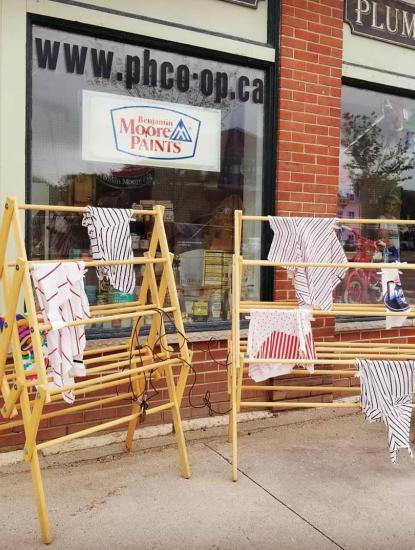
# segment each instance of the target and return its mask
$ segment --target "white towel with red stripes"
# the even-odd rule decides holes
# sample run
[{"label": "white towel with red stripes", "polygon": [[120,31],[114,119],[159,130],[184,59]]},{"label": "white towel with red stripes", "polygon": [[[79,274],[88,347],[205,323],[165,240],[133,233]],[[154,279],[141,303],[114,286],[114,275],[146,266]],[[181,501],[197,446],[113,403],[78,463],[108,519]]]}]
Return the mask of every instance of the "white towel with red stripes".
[{"label": "white towel with red stripes", "polygon": [[[247,352],[249,358],[272,359],[269,363],[249,365],[249,374],[252,379],[257,382],[277,376],[289,374],[295,365],[294,363],[289,364],[279,363],[278,359],[299,359],[297,364],[301,365],[301,359],[309,359],[313,360],[317,359],[311,327],[312,313],[306,309],[295,309],[263,310],[255,309],[251,311],[249,324]],[[309,372],[313,372],[315,367],[312,363],[305,366]]]},{"label": "white towel with red stripes", "polygon": [[[84,262],[65,262],[35,264],[32,273],[32,277],[40,308],[45,321],[51,323],[51,328],[47,334],[47,342],[49,366],[54,382],[49,386],[53,388],[67,386],[73,384],[75,376],[86,376],[86,371],[83,361],[83,357],[86,341],[84,325],[67,327],[68,322],[86,319],[90,317],[89,303],[85,293],[83,280],[85,272]],[[68,403],[73,403],[75,399],[73,391],[67,391],[62,394],[63,399]]]},{"label": "white towel with red stripes", "polygon": [[[336,220],[331,218],[283,217],[268,216],[274,236],[267,259],[276,262],[307,262],[330,263],[342,263],[347,264],[347,258],[335,232]],[[347,266],[343,267],[291,267],[287,268],[294,280],[294,285],[299,305],[319,306],[323,310],[330,310],[333,305],[333,291],[347,272]]]}]

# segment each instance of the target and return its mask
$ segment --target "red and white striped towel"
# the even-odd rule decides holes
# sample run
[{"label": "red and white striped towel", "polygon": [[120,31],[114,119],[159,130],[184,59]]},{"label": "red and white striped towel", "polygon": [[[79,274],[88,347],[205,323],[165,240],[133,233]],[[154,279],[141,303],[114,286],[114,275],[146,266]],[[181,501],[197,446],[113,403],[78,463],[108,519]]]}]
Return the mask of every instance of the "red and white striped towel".
[{"label": "red and white striped towel", "polygon": [[[67,327],[68,322],[80,320],[89,318],[90,314],[88,299],[85,293],[83,280],[85,272],[84,262],[53,263],[35,264],[32,274],[33,281],[39,304],[45,321],[51,323],[51,329],[47,334],[48,357],[53,379],[52,387],[62,387],[73,384],[75,376],[85,376],[86,372],[83,362],[83,354],[86,342],[84,325]],[[62,394],[64,400],[70,404],[74,402],[74,394],[69,391]]]},{"label": "red and white striped towel", "polygon": [[[295,310],[252,310],[248,334],[248,356],[252,358],[273,359],[270,363],[249,365],[249,375],[257,382],[273,377],[289,374],[295,365],[278,363],[278,359],[299,359],[298,364],[301,364],[301,359],[317,359],[311,328],[312,313],[306,309],[297,309]],[[314,364],[306,367],[311,373],[314,369]]]}]

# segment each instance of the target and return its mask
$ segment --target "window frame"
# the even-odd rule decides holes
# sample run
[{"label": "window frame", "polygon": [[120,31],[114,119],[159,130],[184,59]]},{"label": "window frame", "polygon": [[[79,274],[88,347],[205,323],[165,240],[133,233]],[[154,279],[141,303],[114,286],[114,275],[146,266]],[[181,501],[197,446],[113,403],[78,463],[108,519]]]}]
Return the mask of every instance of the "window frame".
[{"label": "window frame", "polygon": [[[415,89],[413,90],[402,88],[392,86],[376,82],[368,81],[351,77],[343,76],[341,84],[343,90],[343,86],[348,86],[352,88],[360,89],[382,93],[395,95],[401,97],[405,97],[411,99],[415,99]],[[357,327],[356,330],[379,330],[379,327],[369,327],[374,322],[378,322],[386,319],[386,316],[372,317],[357,316],[351,317],[336,317],[335,332],[342,332],[342,325],[352,323],[363,323],[368,325],[367,328]],[[340,155],[339,157],[339,169],[340,167]],[[340,173],[339,175],[339,185],[340,183]],[[343,117],[341,113],[339,117]],[[346,330],[354,330],[349,328]]]},{"label": "window frame", "polygon": [[[39,25],[53,30],[64,31],[101,39],[112,40],[117,42],[156,49],[181,55],[190,55],[197,58],[243,66],[264,71],[264,116],[263,139],[264,144],[263,157],[262,212],[258,213],[262,215],[275,214],[268,207],[275,204],[276,190],[277,126],[278,98],[277,89],[278,59],[277,50],[279,26],[279,16],[276,23],[268,22],[270,36],[272,29],[277,35],[275,39],[276,58],[274,63],[252,58],[236,56],[225,52],[220,52],[165,40],[161,40],[139,34],[133,34],[73,21],[53,18],[43,15],[27,14],[26,67],[26,134],[25,199],[27,203],[31,203],[32,183],[32,122],[33,102],[32,91],[33,25]],[[220,320],[218,321],[195,322],[184,325],[187,332],[221,331],[230,329],[231,321]],[[127,328],[87,329],[88,339],[123,337],[131,333],[132,329]],[[274,277],[273,270],[261,268],[261,300],[273,300]],[[261,256],[266,257],[272,238],[270,229],[264,226],[261,247]],[[30,213],[26,211],[25,228],[25,241],[29,259],[31,255],[30,243],[31,239]],[[278,15],[277,6],[269,7],[269,14]],[[272,0],[268,4],[273,4]]]}]

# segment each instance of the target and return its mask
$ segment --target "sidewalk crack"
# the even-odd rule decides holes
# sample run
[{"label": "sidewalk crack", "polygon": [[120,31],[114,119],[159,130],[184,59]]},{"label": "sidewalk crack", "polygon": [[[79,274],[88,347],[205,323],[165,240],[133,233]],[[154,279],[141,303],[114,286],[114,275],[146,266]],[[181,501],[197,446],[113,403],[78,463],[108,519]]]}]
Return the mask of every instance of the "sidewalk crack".
[{"label": "sidewalk crack", "polygon": [[[287,509],[321,535],[332,543],[341,550],[347,550],[342,546],[325,533],[314,524],[298,512],[267,489],[248,474],[239,468],[237,469],[240,473],[254,484],[270,496],[276,501]],[[219,456],[225,461],[229,464],[232,462],[225,456],[217,450],[206,443],[204,445]]]}]

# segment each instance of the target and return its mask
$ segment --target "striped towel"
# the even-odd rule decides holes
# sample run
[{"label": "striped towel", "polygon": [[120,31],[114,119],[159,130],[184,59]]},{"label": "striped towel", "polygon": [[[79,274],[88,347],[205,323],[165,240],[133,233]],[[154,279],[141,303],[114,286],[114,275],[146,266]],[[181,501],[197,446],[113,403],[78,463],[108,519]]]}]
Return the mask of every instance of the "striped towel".
[{"label": "striped towel", "polygon": [[396,463],[398,449],[406,448],[412,457],[410,445],[410,428],[412,409],[412,394],[415,390],[415,365],[414,361],[371,360],[357,359],[356,364],[359,371],[361,394],[361,406],[366,418],[370,421],[383,422],[387,425],[389,449],[392,463]]},{"label": "striped towel", "polygon": [[[298,364],[301,364],[301,359],[316,359],[316,355],[310,322],[313,315],[307,310],[263,310],[255,309],[251,311],[248,335],[248,344],[247,351],[250,358],[272,359],[271,363],[261,364],[250,364],[249,369],[249,374],[253,380],[258,382],[270,378],[290,373],[295,364],[280,364],[277,359],[299,359]],[[311,363],[307,368],[311,373],[314,367]]]},{"label": "striped towel", "polygon": [[[328,218],[286,217],[275,217],[269,216],[269,220],[274,236],[268,256],[268,260],[276,262],[320,262],[347,263],[347,259],[342,247],[336,235],[334,228],[336,220]],[[294,285],[299,305],[319,306],[323,310],[330,310],[333,305],[333,290],[345,275],[347,268],[297,267],[299,268],[287,268],[294,280]]]},{"label": "striped towel", "polygon": [[[130,229],[130,223],[132,216],[132,210],[124,209],[98,208],[87,206],[86,210],[81,224],[87,228],[90,240],[91,254],[95,260],[119,260],[132,259],[133,257]],[[108,280],[112,287],[124,293],[130,294],[134,292],[136,281],[133,264],[125,264],[127,265],[103,266],[97,267],[97,275],[100,280]]]},{"label": "striped towel", "polygon": [[[41,312],[46,322],[51,323],[51,328],[47,334],[47,356],[53,379],[51,388],[68,386],[74,384],[74,377],[85,376],[86,370],[83,361],[83,354],[86,342],[85,330],[83,325],[67,327],[67,323],[90,318],[90,313],[88,300],[84,290],[85,267],[83,262],[50,263],[35,264],[32,273],[32,277]],[[71,404],[76,400],[72,391],[62,392],[62,397],[67,403]]]}]

